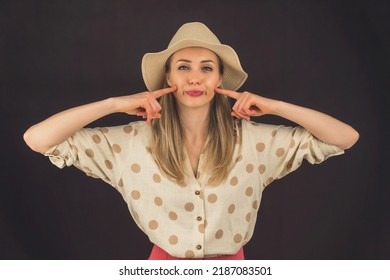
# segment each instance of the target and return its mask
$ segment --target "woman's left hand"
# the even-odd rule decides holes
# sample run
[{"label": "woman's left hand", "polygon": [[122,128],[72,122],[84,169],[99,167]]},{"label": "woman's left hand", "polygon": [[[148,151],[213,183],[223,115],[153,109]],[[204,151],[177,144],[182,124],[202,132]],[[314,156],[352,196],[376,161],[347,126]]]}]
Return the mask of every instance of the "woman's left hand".
[{"label": "woman's left hand", "polygon": [[255,116],[261,116],[267,114],[273,114],[277,105],[277,101],[272,99],[266,98],[246,91],[241,93],[229,90],[217,88],[215,90],[216,93],[224,95],[234,99],[236,99],[236,101],[232,108],[232,115],[239,118],[243,118],[250,121],[250,117]]},{"label": "woman's left hand", "polygon": [[358,132],[348,125],[326,114],[314,110],[289,103],[266,98],[247,92],[239,93],[234,91],[221,89],[215,89],[215,92],[235,99],[237,100],[232,108],[232,115],[241,118],[249,120],[251,116],[260,116],[266,114],[272,114],[289,120],[305,128],[317,138],[326,143],[334,145],[344,150],[350,148],[358,140],[359,136]]}]

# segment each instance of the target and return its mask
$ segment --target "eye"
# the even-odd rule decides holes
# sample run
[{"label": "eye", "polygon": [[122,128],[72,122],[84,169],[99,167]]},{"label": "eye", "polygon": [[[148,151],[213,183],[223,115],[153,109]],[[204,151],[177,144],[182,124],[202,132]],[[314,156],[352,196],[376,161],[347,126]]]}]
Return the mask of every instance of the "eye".
[{"label": "eye", "polygon": [[203,71],[209,72],[213,71],[213,68],[208,66],[205,66],[201,69],[203,69]]},{"label": "eye", "polygon": [[190,68],[184,65],[181,66],[179,66],[178,69],[181,70],[187,70]]}]

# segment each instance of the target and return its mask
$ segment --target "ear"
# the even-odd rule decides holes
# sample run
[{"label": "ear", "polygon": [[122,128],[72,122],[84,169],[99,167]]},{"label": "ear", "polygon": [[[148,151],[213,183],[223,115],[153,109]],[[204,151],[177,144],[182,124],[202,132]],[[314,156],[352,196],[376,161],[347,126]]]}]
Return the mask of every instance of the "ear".
[{"label": "ear", "polygon": [[217,87],[220,88],[222,84],[222,76],[220,79]]},{"label": "ear", "polygon": [[172,84],[170,80],[170,76],[168,72],[166,75],[166,81],[169,86],[172,86]]}]

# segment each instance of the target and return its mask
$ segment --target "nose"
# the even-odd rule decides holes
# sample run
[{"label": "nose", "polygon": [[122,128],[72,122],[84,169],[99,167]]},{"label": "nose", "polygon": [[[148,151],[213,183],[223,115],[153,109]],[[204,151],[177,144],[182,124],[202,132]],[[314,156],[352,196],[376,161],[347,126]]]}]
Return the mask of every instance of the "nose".
[{"label": "nose", "polygon": [[202,80],[201,74],[194,71],[190,75],[189,73],[188,82],[190,85],[197,85],[201,84],[201,80]]}]

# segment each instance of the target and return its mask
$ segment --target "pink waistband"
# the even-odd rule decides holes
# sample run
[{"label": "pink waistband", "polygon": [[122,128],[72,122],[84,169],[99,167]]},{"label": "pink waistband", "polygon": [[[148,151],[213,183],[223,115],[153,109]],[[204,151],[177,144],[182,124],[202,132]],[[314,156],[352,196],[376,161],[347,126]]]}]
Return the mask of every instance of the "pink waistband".
[{"label": "pink waistband", "polygon": [[149,260],[244,260],[244,255],[243,248],[240,249],[236,254],[232,255],[225,255],[214,257],[198,258],[194,259],[188,258],[180,258],[174,257],[170,255],[164,250],[155,244],[154,246],[151,253],[149,257]]}]

